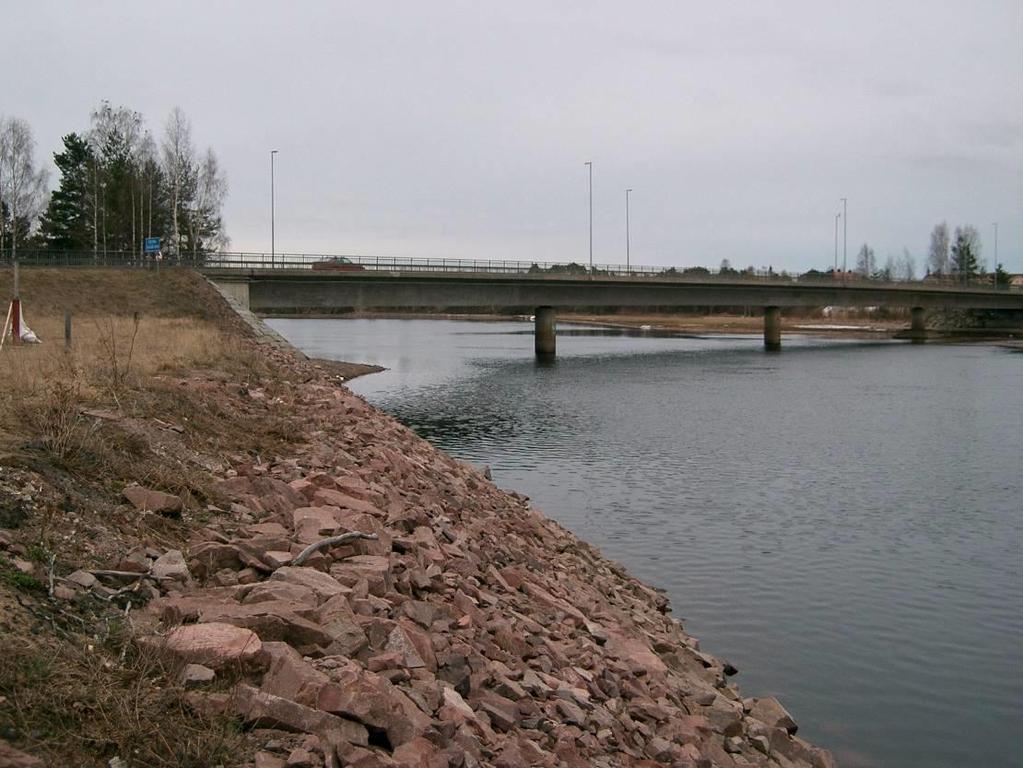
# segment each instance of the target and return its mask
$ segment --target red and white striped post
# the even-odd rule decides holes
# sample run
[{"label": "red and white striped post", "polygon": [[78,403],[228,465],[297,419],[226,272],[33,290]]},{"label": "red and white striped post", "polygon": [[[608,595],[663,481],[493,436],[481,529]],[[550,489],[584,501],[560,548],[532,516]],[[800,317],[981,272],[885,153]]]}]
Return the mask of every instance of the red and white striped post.
[{"label": "red and white striped post", "polygon": [[12,326],[12,343],[19,343],[21,339],[21,328],[20,293],[19,266],[17,261],[13,262],[13,296],[11,304]]}]

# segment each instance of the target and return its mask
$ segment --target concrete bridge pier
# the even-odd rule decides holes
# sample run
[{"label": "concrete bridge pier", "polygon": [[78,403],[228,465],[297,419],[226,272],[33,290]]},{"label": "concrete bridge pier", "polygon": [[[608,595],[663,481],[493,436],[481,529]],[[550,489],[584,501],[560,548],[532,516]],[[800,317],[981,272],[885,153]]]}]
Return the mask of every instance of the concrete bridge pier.
[{"label": "concrete bridge pier", "polygon": [[535,353],[537,357],[546,358],[554,357],[556,353],[556,336],[555,313],[554,308],[549,306],[540,306],[535,309],[535,325],[534,329]]},{"label": "concrete bridge pier", "polygon": [[769,306],[764,308],[764,345],[766,350],[781,350],[781,320],[780,307],[776,306]]},{"label": "concrete bridge pier", "polygon": [[908,336],[913,343],[924,343],[926,339],[925,316],[925,309],[922,307],[911,307],[911,327]]}]

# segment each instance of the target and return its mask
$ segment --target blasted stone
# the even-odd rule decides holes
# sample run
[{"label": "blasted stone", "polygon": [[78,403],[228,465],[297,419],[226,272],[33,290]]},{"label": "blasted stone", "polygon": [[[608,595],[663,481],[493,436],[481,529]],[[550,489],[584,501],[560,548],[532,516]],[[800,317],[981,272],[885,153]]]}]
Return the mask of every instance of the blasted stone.
[{"label": "blasted stone", "polygon": [[306,662],[295,650],[285,643],[275,642],[265,642],[263,646],[263,653],[269,660],[268,669],[261,684],[261,690],[269,694],[290,700],[306,706],[314,707],[319,688],[329,682],[329,678]]},{"label": "blasted stone", "polygon": [[86,589],[90,589],[98,583],[97,578],[89,572],[82,570],[77,570],[70,574],[67,578],[70,581]]},{"label": "blasted stone", "polygon": [[242,600],[243,605],[272,601],[285,601],[301,606],[315,607],[318,603],[317,595],[309,587],[299,584],[282,581],[267,581],[255,585]]},{"label": "blasted stone", "polygon": [[271,581],[281,581],[299,585],[309,588],[321,602],[332,597],[349,592],[336,579],[329,575],[310,568],[298,566],[285,566],[278,569],[272,574]]},{"label": "blasted stone", "polygon": [[291,751],[285,763],[286,768],[312,768],[319,764],[312,752],[300,747]]},{"label": "blasted stone", "polygon": [[187,583],[191,580],[191,575],[182,553],[178,550],[169,550],[154,561],[149,571],[154,577],[171,579]]},{"label": "blasted stone", "polygon": [[254,755],[254,768],[284,768],[285,765],[284,760],[268,752],[260,751]]},{"label": "blasted stone", "polygon": [[255,727],[277,728],[302,733],[339,735],[348,743],[364,746],[368,745],[368,732],[364,726],[346,719],[296,703],[292,701],[260,691],[247,684],[239,684],[233,693],[231,706],[245,722]]},{"label": "blasted stone", "polygon": [[5,768],[45,768],[44,762],[40,759],[30,755],[15,748],[5,741],[0,738],[0,767]]},{"label": "blasted stone", "polygon": [[437,662],[429,636],[422,632],[409,626],[398,624],[390,633],[383,651],[397,653],[401,656],[403,665],[409,669],[426,668],[433,672],[437,671]]},{"label": "blasted stone", "polygon": [[126,487],[122,492],[125,498],[139,511],[149,511],[168,516],[178,516],[183,510],[183,501],[177,496],[136,485]]},{"label": "blasted stone", "polygon": [[385,732],[392,747],[400,746],[423,734],[430,725],[430,720],[415,704],[383,677],[366,671],[356,665],[350,665],[336,675],[338,682],[329,684],[320,689],[317,702],[318,708],[327,712],[350,717],[368,726]]},{"label": "blasted stone", "polygon": [[186,661],[206,665],[216,670],[229,665],[242,665],[255,661],[261,650],[262,644],[258,636],[250,630],[225,623],[214,622],[177,627],[162,637],[147,638],[145,642],[164,649]]},{"label": "blasted stone", "polygon": [[327,488],[320,488],[313,494],[313,500],[320,504],[333,506],[378,517],[383,517],[384,513],[371,503],[356,498],[336,490]]},{"label": "blasted stone", "polygon": [[317,619],[322,629],[332,639],[324,651],[329,654],[338,654],[351,657],[368,645],[367,635],[358,622],[346,596],[342,594],[331,598],[319,608]]},{"label": "blasted stone", "polygon": [[199,687],[213,681],[215,677],[215,671],[208,667],[202,665],[189,663],[185,665],[180,674],[179,679],[186,688],[192,688]]},{"label": "blasted stone", "polygon": [[331,574],[343,583],[353,586],[364,579],[367,583],[369,592],[375,596],[382,597],[392,589],[389,558],[383,556],[363,555],[358,555],[331,566]]},{"label": "blasted stone", "polygon": [[748,709],[750,716],[764,723],[770,727],[783,729],[790,735],[794,735],[799,728],[792,717],[775,697],[766,697],[752,700],[752,704]]},{"label": "blasted stone", "polygon": [[200,617],[203,621],[224,623],[246,628],[255,632],[261,640],[287,642],[304,653],[314,653],[330,644],[333,639],[320,626],[299,614],[302,608],[280,600],[244,605],[229,603],[212,602],[200,608]]}]

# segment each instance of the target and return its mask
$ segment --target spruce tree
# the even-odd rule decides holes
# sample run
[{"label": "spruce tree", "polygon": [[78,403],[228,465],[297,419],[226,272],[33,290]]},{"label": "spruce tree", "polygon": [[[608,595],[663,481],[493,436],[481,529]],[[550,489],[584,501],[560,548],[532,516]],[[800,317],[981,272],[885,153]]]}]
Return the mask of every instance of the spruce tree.
[{"label": "spruce tree", "polygon": [[48,248],[63,250],[90,250],[93,242],[92,181],[94,158],[87,141],[76,132],[63,137],[64,150],[54,154],[54,161],[61,175],[59,188],[52,192],[48,206],[41,219],[39,237],[41,244]]}]

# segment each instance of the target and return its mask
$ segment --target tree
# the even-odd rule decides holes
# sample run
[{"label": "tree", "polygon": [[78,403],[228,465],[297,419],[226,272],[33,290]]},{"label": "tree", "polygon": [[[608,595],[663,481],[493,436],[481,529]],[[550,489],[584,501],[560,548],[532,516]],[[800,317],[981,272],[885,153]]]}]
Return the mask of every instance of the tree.
[{"label": "tree", "polygon": [[227,193],[227,181],[221,170],[217,159],[212,149],[208,149],[196,176],[193,198],[190,202],[187,216],[190,245],[194,259],[198,259],[200,253],[219,249],[227,238],[222,231],[221,209]]},{"label": "tree", "polygon": [[163,161],[162,170],[166,178],[170,200],[171,220],[170,242],[172,252],[176,255],[180,254],[181,234],[179,218],[183,201],[194,178],[195,163],[190,124],[184,113],[179,107],[174,107],[167,121],[162,145]]},{"label": "tree", "polygon": [[1001,286],[1007,286],[1011,284],[1011,274],[1004,270],[1003,264],[998,263],[995,272],[995,284]]},{"label": "tree", "polygon": [[912,281],[916,279],[916,263],[914,258],[908,249],[904,247],[901,255],[895,259],[894,273],[893,277],[897,280],[908,281]]},{"label": "tree", "polygon": [[735,275],[739,273],[734,269],[731,264],[729,259],[725,258],[721,261],[719,268],[719,275]]},{"label": "tree", "polygon": [[94,224],[92,214],[92,177],[95,160],[88,141],[76,132],[63,137],[64,151],[54,153],[54,162],[61,174],[59,188],[52,192],[47,208],[40,220],[40,241],[46,247],[66,250],[87,248],[94,240]]},{"label": "tree", "polygon": [[857,273],[864,277],[869,278],[873,276],[876,271],[876,263],[874,251],[869,245],[865,243],[858,252],[856,269]]},{"label": "tree", "polygon": [[948,227],[945,221],[935,226],[931,233],[927,264],[928,270],[931,274],[941,275],[949,273],[949,252],[950,244]]},{"label": "tree", "polygon": [[0,122],[0,202],[9,213],[0,216],[0,253],[4,247],[6,234],[10,232],[12,257],[16,255],[19,234],[23,240],[41,211],[48,176],[44,169],[36,169],[34,160],[35,142],[29,124],[18,118],[2,118]]},{"label": "tree", "polygon": [[895,258],[889,254],[886,259],[884,267],[876,270],[872,276],[876,279],[887,281],[895,280],[896,268]]},{"label": "tree", "polygon": [[951,264],[952,270],[962,281],[966,282],[973,276],[979,274],[980,238],[976,228],[970,225],[956,227],[954,244],[951,250]]}]

